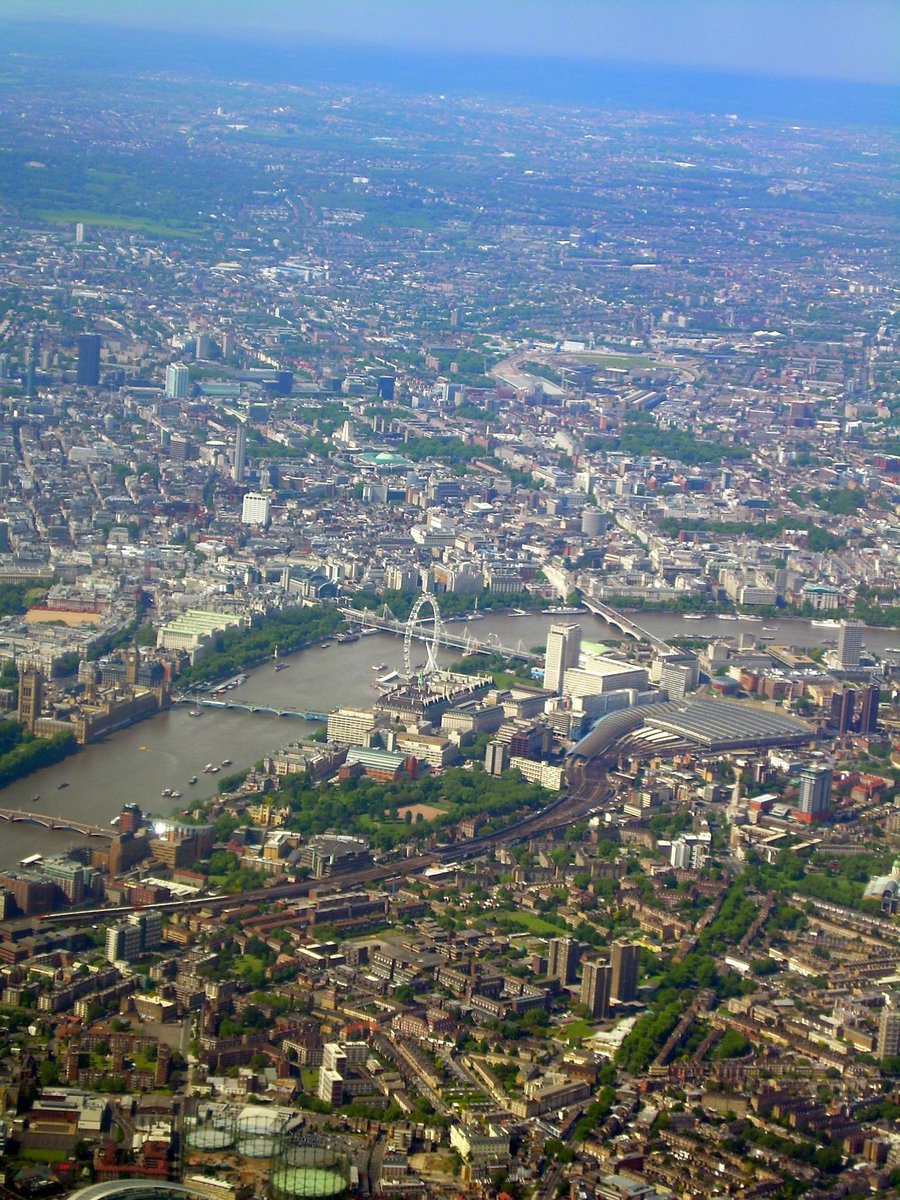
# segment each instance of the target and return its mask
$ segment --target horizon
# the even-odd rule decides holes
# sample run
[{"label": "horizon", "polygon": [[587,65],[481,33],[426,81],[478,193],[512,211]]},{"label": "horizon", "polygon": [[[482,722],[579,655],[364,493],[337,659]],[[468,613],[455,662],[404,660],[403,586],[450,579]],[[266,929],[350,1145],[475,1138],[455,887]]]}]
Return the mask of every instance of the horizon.
[{"label": "horizon", "polygon": [[[277,53],[291,47],[314,46],[336,52],[376,52],[515,60],[541,59],[545,62],[720,74],[842,84],[900,85],[900,7],[881,0],[733,0],[727,7],[712,0],[697,0],[689,6],[667,0],[635,0],[625,8],[615,0],[566,0],[554,10],[551,21],[542,0],[494,0],[487,6],[474,0],[457,0],[452,6],[432,0],[311,0],[299,6],[287,0],[259,0],[250,21],[238,0],[192,0],[186,7],[171,0],[131,0],[125,9],[115,0],[7,0],[0,23],[54,31],[66,28],[103,29],[120,33],[203,36],[227,40],[238,38],[260,50],[268,46]],[[495,19],[484,22],[486,11]]]},{"label": "horizon", "polygon": [[13,67],[48,60],[59,71],[195,77],[222,82],[294,86],[309,84],[355,89],[373,87],[405,94],[596,109],[603,111],[653,111],[805,124],[897,127],[899,86],[877,81],[793,78],[724,66],[661,65],[644,62],[463,51],[445,48],[426,50],[346,42],[332,37],[282,38],[279,43],[240,37],[228,27],[198,36],[174,36],[169,31],[95,22],[12,19],[0,15],[6,63]]}]

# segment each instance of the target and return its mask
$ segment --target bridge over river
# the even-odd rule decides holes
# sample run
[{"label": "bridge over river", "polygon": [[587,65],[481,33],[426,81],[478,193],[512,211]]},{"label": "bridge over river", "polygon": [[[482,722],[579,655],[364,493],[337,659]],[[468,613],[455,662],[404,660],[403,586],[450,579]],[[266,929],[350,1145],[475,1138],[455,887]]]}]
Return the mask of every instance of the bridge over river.
[{"label": "bridge over river", "polygon": [[[507,658],[516,659],[528,662],[535,661],[540,657],[522,648],[521,642],[515,647],[503,646],[493,633],[484,639],[475,638],[470,627],[467,623],[465,634],[458,634],[447,629],[448,620],[452,622],[452,618],[441,617],[440,644],[450,648],[463,650],[467,654],[499,654]],[[341,611],[349,623],[405,637],[409,624],[387,616],[380,616],[373,610],[359,610],[342,606]],[[410,636],[421,641],[430,642],[433,638],[433,631],[425,624],[414,627]]]},{"label": "bridge over river", "polygon": [[64,815],[57,816],[32,810],[24,810],[0,808],[0,819],[12,822],[23,822],[42,826],[49,829],[74,832],[88,836],[109,839],[114,836],[115,830],[80,821]]},{"label": "bridge over river", "polygon": [[227,699],[199,698],[179,694],[172,697],[173,703],[187,705],[198,708],[237,710],[252,713],[258,713],[283,717],[301,719],[312,722],[326,722],[329,714],[315,710],[282,709],[262,703],[258,703]]},{"label": "bridge over river", "polygon": [[583,597],[582,602],[586,608],[610,625],[618,629],[627,636],[639,641],[647,642],[656,650],[662,653],[668,652],[673,649],[668,643],[643,628],[624,614],[613,608],[591,597]]}]

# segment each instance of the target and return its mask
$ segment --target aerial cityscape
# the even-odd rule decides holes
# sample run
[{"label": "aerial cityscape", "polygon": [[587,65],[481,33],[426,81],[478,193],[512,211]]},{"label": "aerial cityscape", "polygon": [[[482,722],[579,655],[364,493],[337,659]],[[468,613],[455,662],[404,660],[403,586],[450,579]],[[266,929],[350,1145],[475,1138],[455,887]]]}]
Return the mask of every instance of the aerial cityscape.
[{"label": "aerial cityscape", "polygon": [[162,3],[159,28],[105,25],[111,6],[97,4],[94,25],[0,19],[0,1130],[4,1199],[277,1200],[339,1196],[495,1200],[862,1197],[900,1194],[900,418],[896,89],[876,73],[796,85],[747,76],[669,75],[649,57],[601,77],[593,59],[497,59],[431,59],[420,48],[291,50],[189,29]]}]

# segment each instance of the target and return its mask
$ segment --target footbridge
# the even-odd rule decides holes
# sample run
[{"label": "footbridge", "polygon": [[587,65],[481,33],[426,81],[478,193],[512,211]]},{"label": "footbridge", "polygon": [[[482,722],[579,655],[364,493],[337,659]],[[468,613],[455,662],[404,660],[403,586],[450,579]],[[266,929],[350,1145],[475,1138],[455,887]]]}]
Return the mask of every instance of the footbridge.
[{"label": "footbridge", "polygon": [[666,652],[673,649],[670,645],[655,635],[644,629],[625,615],[610,606],[590,597],[583,597],[582,602],[589,610],[610,625],[618,629],[627,636],[639,641],[647,642],[655,649],[661,652]]},{"label": "footbridge", "polygon": [[19,822],[39,825],[49,829],[70,832],[75,832],[86,836],[110,839],[114,836],[115,830],[79,821],[63,815],[57,816],[32,810],[24,810],[0,808],[0,819],[12,822]]},{"label": "footbridge", "polygon": [[263,703],[257,703],[234,700],[199,698],[179,694],[173,697],[173,704],[188,705],[193,709],[235,710],[254,714],[258,713],[280,717],[301,719],[313,722],[326,722],[329,714],[317,710],[283,709]]},{"label": "footbridge", "polygon": [[[499,654],[507,658],[518,659],[527,662],[536,661],[539,656],[523,649],[521,642],[515,647],[505,646],[496,639],[496,635],[489,635],[484,638],[476,638],[467,624],[465,634],[453,632],[446,627],[448,618],[442,618],[439,640],[441,644],[450,648],[463,650],[465,654]],[[404,637],[407,632],[407,623],[371,610],[361,610],[345,607],[341,609],[348,622],[364,627],[374,629]],[[431,642],[434,636],[426,625],[412,630],[411,636],[417,640]]]}]

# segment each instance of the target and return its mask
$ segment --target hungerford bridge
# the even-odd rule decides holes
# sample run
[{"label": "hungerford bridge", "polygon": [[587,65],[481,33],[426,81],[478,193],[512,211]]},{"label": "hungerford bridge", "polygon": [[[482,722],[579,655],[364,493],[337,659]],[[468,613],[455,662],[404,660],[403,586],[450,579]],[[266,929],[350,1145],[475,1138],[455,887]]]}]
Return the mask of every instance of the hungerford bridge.
[{"label": "hungerford bridge", "polygon": [[[440,616],[435,597],[428,593],[424,593],[418,598],[407,623],[397,620],[385,605],[380,614],[372,610],[358,610],[347,607],[341,609],[348,621],[404,636],[407,640],[411,637],[431,643],[435,641],[447,647],[463,649],[467,654],[498,653],[510,658],[533,661],[540,657],[522,649],[521,641],[515,648],[504,646],[491,634],[487,641],[473,638],[468,629],[463,635],[448,632]],[[604,603],[590,597],[583,597],[582,604],[595,616],[634,640],[648,643],[655,651],[664,652],[672,649],[666,642],[637,624],[624,614]],[[427,628],[418,620],[419,612],[423,604],[429,604],[434,614],[434,629]]]},{"label": "hungerford bridge", "polygon": [[[486,639],[476,639],[468,629],[463,633],[450,632],[442,620],[436,598],[430,593],[424,593],[417,598],[407,622],[399,621],[385,604],[381,612],[340,607],[347,620],[359,627],[371,628],[404,637],[404,663],[406,679],[413,679],[418,675],[428,676],[441,674],[436,655],[440,646],[461,650],[466,654],[497,654],[529,663],[538,661],[540,656],[523,649],[521,641],[514,647],[504,646],[493,633]],[[234,710],[321,722],[326,721],[328,714],[300,708],[280,708],[261,702],[250,702],[228,698],[199,698],[186,695],[176,695],[173,702],[201,708]],[[587,597],[583,602],[590,612],[635,640],[648,642],[655,650],[662,652],[671,649],[666,643],[611,607]],[[421,666],[412,664],[412,641],[425,642],[426,662]],[[431,614],[423,617],[422,608],[431,608]]]}]

